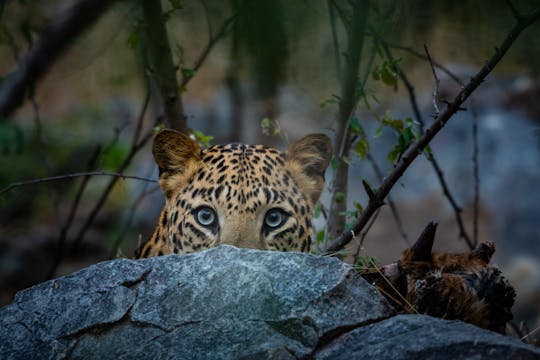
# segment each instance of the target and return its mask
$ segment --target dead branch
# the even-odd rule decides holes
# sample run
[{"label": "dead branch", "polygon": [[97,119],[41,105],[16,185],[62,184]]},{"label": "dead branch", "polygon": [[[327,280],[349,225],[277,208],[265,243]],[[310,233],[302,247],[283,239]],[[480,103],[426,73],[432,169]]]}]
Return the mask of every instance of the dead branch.
[{"label": "dead branch", "polygon": [[102,14],[113,4],[116,0],[81,0],[63,14],[59,16],[58,20],[48,27],[32,49],[19,65],[17,70],[7,76],[0,89],[0,121],[8,118],[17,107],[21,105],[28,92],[36,86],[51,65],[59,59],[63,52],[67,50],[83,32],[93,25]]},{"label": "dead branch", "polygon": [[[453,101],[448,103],[446,110],[440,114],[429,128],[427,128],[423,136],[411,145],[392,172],[386,178],[362,212],[359,217],[353,228],[354,233],[360,233],[377,209],[384,204],[384,200],[397,181],[398,181],[410,165],[424,150],[431,141],[440,131],[456,112],[460,110],[462,105],[469,97],[481,84],[501,60],[523,30],[536,21],[540,15],[540,7],[528,15],[519,20],[510,31],[499,47],[495,49],[495,53],[480,70],[455,97]],[[345,232],[325,247],[325,252],[334,252],[341,249],[351,241],[351,237],[350,232]]]}]

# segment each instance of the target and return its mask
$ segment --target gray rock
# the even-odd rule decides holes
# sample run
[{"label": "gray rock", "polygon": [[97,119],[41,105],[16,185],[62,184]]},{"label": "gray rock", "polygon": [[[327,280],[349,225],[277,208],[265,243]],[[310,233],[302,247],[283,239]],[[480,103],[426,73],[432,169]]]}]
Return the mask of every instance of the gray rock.
[{"label": "gray rock", "polygon": [[435,359],[439,360],[472,359],[540,359],[540,351],[516,340],[493,332],[480,329],[472,325],[459,321],[448,321],[423,315],[398,315],[382,321],[352,330],[329,343],[320,351],[316,353],[315,359],[319,360],[328,359],[336,360],[343,359],[390,359],[394,360],[405,359]]},{"label": "gray rock", "polygon": [[[464,324],[423,317],[394,315],[386,301],[349,266],[336,259],[296,253],[267,252],[223,246],[208,251],[187,255],[173,255],[135,261],[123,259],[97,264],[72,275],[49,281],[20,292],[12,304],[0,309],[0,359],[128,359],[235,359],[360,358],[383,351],[382,355],[393,353],[392,358],[412,358],[419,354],[428,357],[438,356],[438,351],[458,345],[472,349],[459,354],[481,357],[489,353],[503,357],[516,354],[540,359],[540,351],[508,338]],[[403,335],[416,341],[404,340]]]}]

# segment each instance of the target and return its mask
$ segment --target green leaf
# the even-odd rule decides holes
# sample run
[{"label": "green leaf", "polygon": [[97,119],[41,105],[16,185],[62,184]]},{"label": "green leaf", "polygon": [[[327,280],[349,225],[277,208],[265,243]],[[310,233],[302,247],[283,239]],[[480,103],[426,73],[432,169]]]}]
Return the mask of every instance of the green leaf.
[{"label": "green leaf", "polygon": [[362,139],[358,141],[357,140],[355,147],[355,152],[361,159],[365,159],[365,158],[367,155],[369,149],[369,145],[366,139]]},{"label": "green leaf", "polygon": [[331,164],[332,170],[335,172],[337,172],[339,168],[339,161],[336,157],[332,157]]},{"label": "green leaf", "polygon": [[358,260],[356,264],[355,263],[355,268],[357,271],[368,270],[375,268],[378,268],[379,266],[380,261],[375,257],[367,255],[363,255],[358,257]]},{"label": "green leaf", "polygon": [[393,150],[388,153],[387,158],[390,162],[394,162],[397,158],[400,153],[401,153],[400,148],[399,146],[396,146]]},{"label": "green leaf", "polygon": [[363,211],[363,207],[360,203],[356,202],[354,202],[354,206],[355,208],[357,213],[359,214]]},{"label": "green leaf", "polygon": [[133,29],[133,30],[129,35],[127,41],[127,46],[131,49],[135,49],[139,47],[140,43],[140,32],[138,27],[137,27]]},{"label": "green leaf", "polygon": [[332,98],[328,98],[330,99],[326,99],[322,101],[321,101],[319,105],[321,109],[323,109],[333,104],[337,103],[336,99]]},{"label": "green leaf", "polygon": [[324,242],[325,236],[325,230],[323,229],[318,231],[317,231],[316,235],[316,239],[318,244],[322,244]]},{"label": "green leaf", "polygon": [[381,72],[380,76],[382,81],[385,85],[391,86],[395,86],[397,83],[397,74],[394,72],[388,67],[384,67]]},{"label": "green leaf", "polygon": [[208,147],[211,145],[211,141],[215,138],[214,137],[210,135],[206,135],[200,131],[196,130],[190,130],[190,132],[195,141],[202,147]]},{"label": "green leaf", "polygon": [[345,199],[345,194],[342,192],[336,192],[334,199],[336,203],[342,203]]},{"label": "green leaf", "polygon": [[390,119],[384,118],[381,123],[392,128],[398,132],[399,133],[401,133],[403,131],[404,125],[402,120],[398,119]]},{"label": "green leaf", "polygon": [[322,212],[322,206],[320,202],[317,202],[317,203],[314,209],[313,214],[313,218],[317,219],[318,218],[319,218]]},{"label": "green leaf", "polygon": [[383,128],[384,127],[380,126],[376,129],[374,136],[375,138],[379,138],[382,134],[383,132]]},{"label": "green leaf", "polygon": [[183,78],[188,79],[192,77],[196,74],[196,71],[194,69],[188,68],[182,68],[181,70]]},{"label": "green leaf", "polygon": [[365,134],[365,133],[362,126],[361,125],[358,118],[355,116],[354,116],[350,118],[349,123],[350,128],[353,133],[358,134]]},{"label": "green leaf", "polygon": [[358,216],[358,215],[357,211],[353,210],[347,210],[349,211],[340,212],[339,215],[349,218],[355,218],[355,220]]}]

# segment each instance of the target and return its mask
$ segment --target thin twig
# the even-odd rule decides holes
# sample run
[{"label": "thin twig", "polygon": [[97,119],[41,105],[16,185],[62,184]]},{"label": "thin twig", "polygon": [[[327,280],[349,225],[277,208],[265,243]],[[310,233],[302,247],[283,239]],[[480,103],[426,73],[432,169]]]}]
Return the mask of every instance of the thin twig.
[{"label": "thin twig", "polygon": [[334,50],[334,59],[336,67],[336,70],[338,78],[341,78],[342,74],[341,61],[341,57],[337,32],[335,17],[336,13],[335,14],[336,9],[333,5],[333,0],[327,0],[327,4],[329,15],[330,25],[331,29],[333,46]]},{"label": "thin twig", "polygon": [[[387,196],[387,201],[391,210],[392,215],[396,223],[398,231],[405,242],[409,246],[411,245],[409,241],[406,233],[404,229],[402,221],[394,201],[390,195]],[[372,155],[368,152],[367,157],[373,168],[376,175],[380,182],[382,182],[384,178],[381,170]]]},{"label": "thin twig", "polygon": [[[80,185],[65,222],[61,229],[57,243],[55,256],[50,270],[47,276],[47,280],[53,278],[59,265],[60,265],[64,255],[64,247],[68,231],[72,224],[82,196],[91,177],[91,175],[83,176],[83,180]],[[101,151],[101,146],[98,145],[91,156],[87,168],[88,173],[95,168],[97,160]]]},{"label": "thin twig", "polygon": [[[198,58],[195,62],[192,70],[196,73],[202,65],[206,59],[212,49],[217,42],[219,40],[229,32],[232,28],[233,23],[235,22],[238,16],[238,12],[224,21],[223,25],[221,27],[218,32],[214,36],[210,38],[206,46],[201,53]],[[180,89],[184,89],[194,76],[183,76],[180,83]]]},{"label": "thin twig", "polygon": [[[435,171],[444,194],[450,203],[453,209],[459,229],[459,236],[464,239],[471,250],[475,248],[476,241],[471,241],[469,236],[466,231],[461,215],[462,209],[457,203],[450,191],[443,173],[440,166],[432,151],[431,155],[427,157]],[[398,75],[405,86],[409,95],[409,99],[413,110],[414,116],[419,127],[420,132],[424,133],[425,123],[419,109],[415,94],[414,88],[406,75],[400,67],[396,64],[396,68]],[[385,55],[392,64],[394,59],[386,42],[381,42]],[[380,37],[373,31],[374,36],[380,41]]]},{"label": "thin twig", "polygon": [[42,178],[23,181],[18,182],[14,182],[4,188],[0,190],[0,195],[19,187],[49,182],[64,180],[71,180],[79,177],[94,176],[106,176],[125,179],[131,179],[144,181],[149,182],[157,183],[157,180],[138,176],[127,175],[117,172],[94,171],[92,172],[82,172],[66,174]]},{"label": "thin twig", "polygon": [[[392,48],[407,52],[423,60],[428,60],[427,56],[415,50],[411,47],[408,47],[391,43],[383,40],[382,42]],[[463,82],[454,74],[447,68],[441,64],[433,60],[432,63],[435,67],[443,72],[448,76],[455,81],[459,83]]]},{"label": "thin twig", "polygon": [[69,9],[58,17],[56,21],[43,31],[41,37],[33,46],[16,71],[6,77],[0,88],[0,120],[6,120],[23,101],[29,89],[33,88],[45,74],[50,66],[61,57],[65,50],[73,44],[75,39],[91,26],[104,13],[114,4],[116,0],[104,0],[100,1],[90,0],[80,0]]},{"label": "thin twig", "polygon": [[507,5],[510,9],[514,17],[518,22],[522,20],[523,16],[521,14],[510,0],[505,0],[505,1]]},{"label": "thin twig", "polygon": [[424,49],[426,53],[432,72],[434,78],[435,84],[432,97],[433,104],[435,111],[435,116],[438,117],[440,113],[440,110],[438,104],[438,97],[439,87],[440,81],[436,73],[433,63],[432,59],[428,50],[427,45],[424,44]]},{"label": "thin twig", "polygon": [[[540,7],[529,15],[525,17],[512,28],[499,47],[495,49],[494,55],[490,58],[476,75],[461,89],[452,102],[449,102],[445,111],[439,115],[429,128],[427,128],[423,136],[414,142],[391,173],[386,178],[360,215],[352,230],[356,233],[361,232],[375,212],[380,207],[384,204],[384,200],[395,184],[401,177],[418,155],[422,154],[425,148],[457,111],[461,110],[461,106],[480,85],[496,66],[506,53],[522,31],[534,22],[540,17]],[[350,232],[344,232],[327,246],[324,250],[332,252],[342,249],[351,239]]]},{"label": "thin twig", "polygon": [[147,187],[148,183],[147,183],[139,195],[132,204],[129,208],[127,219],[124,225],[123,229],[115,240],[109,256],[110,259],[117,258],[118,250],[123,241],[125,236],[130,229],[133,222],[136,211],[146,196],[151,194],[160,189],[160,187],[156,186],[148,191]]},{"label": "thin twig", "polygon": [[201,3],[203,7],[207,24],[209,41],[213,38],[213,31],[212,24],[210,18],[209,10],[205,0],[201,0]]},{"label": "thin twig", "polygon": [[471,106],[472,120],[473,153],[473,159],[472,157],[473,165],[474,191],[473,210],[473,244],[475,248],[478,243],[479,229],[478,230],[479,212],[480,193],[479,186],[480,181],[479,172],[479,164],[478,155],[479,151],[478,142],[478,123],[477,114],[474,106]]},{"label": "thin twig", "polygon": [[524,340],[539,330],[540,330],[540,326],[537,327],[519,339],[522,341]]},{"label": "thin twig", "polygon": [[378,217],[380,213],[380,207],[378,210],[371,219],[366,228],[360,235],[359,238],[358,246],[353,258],[353,264],[357,264],[359,256],[360,252],[363,247],[365,240],[366,236]]},{"label": "thin twig", "polygon": [[[90,214],[80,230],[72,245],[72,249],[76,249],[84,237],[85,233],[93,223],[99,212],[105,203],[110,193],[114,187],[119,177],[113,177],[106,187],[98,201],[90,213]],[[148,141],[152,138],[153,134],[152,128],[150,129],[141,140],[134,138],[130,151],[127,156],[117,170],[118,173],[123,173],[140,149],[144,147]],[[137,122],[142,123],[148,107],[149,101],[145,101],[140,111]],[[138,128],[141,125],[137,125]]]}]

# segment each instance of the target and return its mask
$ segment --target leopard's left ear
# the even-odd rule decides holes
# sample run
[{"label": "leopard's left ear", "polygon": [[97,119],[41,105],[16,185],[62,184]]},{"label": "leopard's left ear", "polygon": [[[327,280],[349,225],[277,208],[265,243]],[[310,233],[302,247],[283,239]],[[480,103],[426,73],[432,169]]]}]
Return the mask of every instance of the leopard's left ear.
[{"label": "leopard's left ear", "polygon": [[289,146],[285,154],[286,164],[295,180],[302,190],[307,194],[313,205],[316,203],[324,186],[324,173],[332,157],[332,147],[329,137],[323,134],[312,134],[304,137]]}]

